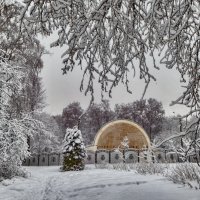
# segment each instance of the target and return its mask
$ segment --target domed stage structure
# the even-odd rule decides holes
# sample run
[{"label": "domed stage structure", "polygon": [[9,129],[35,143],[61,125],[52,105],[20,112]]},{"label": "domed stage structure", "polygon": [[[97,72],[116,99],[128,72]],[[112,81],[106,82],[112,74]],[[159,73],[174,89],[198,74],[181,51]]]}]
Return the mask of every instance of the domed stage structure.
[{"label": "domed stage structure", "polygon": [[92,150],[94,151],[102,149],[109,150],[111,150],[119,147],[125,136],[126,137],[127,137],[129,141],[129,148],[138,149],[142,149],[150,147],[150,140],[147,134],[144,129],[137,124],[128,120],[117,120],[108,123],[101,128],[98,132],[95,138],[93,146],[88,147],[88,150]]}]

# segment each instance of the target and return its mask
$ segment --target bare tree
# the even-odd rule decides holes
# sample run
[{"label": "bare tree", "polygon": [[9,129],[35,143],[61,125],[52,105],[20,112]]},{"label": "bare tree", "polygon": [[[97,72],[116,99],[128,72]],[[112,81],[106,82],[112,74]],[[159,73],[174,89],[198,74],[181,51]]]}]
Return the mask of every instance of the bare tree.
[{"label": "bare tree", "polygon": [[85,112],[82,118],[80,125],[80,127],[82,131],[83,138],[84,138],[86,143],[88,144],[92,144],[93,140],[94,140],[95,136],[102,126],[114,119],[114,113],[111,109],[108,100],[105,100],[99,104],[93,103],[90,106]]},{"label": "bare tree", "polygon": [[115,109],[115,114],[117,119],[128,119],[133,121],[137,123],[143,127],[145,129],[149,136],[151,140],[161,133],[164,116],[165,111],[164,110],[161,102],[158,102],[156,99],[150,98],[148,100],[144,99],[142,100],[134,101],[133,103],[123,104],[120,105],[116,104]]},{"label": "bare tree", "polygon": [[79,119],[80,116],[82,115],[83,111],[79,102],[72,102],[74,103],[70,103],[68,106],[63,109],[62,116],[63,126],[64,124],[65,129],[70,128],[74,128],[72,127],[77,126]]}]

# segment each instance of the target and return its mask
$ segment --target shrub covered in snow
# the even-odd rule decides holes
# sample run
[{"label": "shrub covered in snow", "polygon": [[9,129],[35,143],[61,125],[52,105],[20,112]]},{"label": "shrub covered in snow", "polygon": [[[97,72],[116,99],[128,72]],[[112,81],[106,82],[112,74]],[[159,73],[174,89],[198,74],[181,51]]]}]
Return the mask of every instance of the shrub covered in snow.
[{"label": "shrub covered in snow", "polygon": [[190,187],[191,188],[200,189],[200,169],[197,164],[191,163],[181,163],[177,164],[173,167],[172,168],[166,175],[169,179],[175,183],[186,185]]},{"label": "shrub covered in snow", "polygon": [[[162,164],[149,162],[150,163],[138,163],[134,165],[134,167],[137,173],[146,175],[147,174],[164,174],[165,170],[166,172],[167,166],[166,164]],[[132,168],[131,165],[130,167]]]},{"label": "shrub covered in snow", "polygon": [[1,128],[3,128],[0,132],[0,177],[3,178],[10,178],[14,176],[19,175],[20,167],[24,158],[29,155],[28,154],[27,148],[28,150],[27,140],[27,136],[25,132],[26,131],[22,125],[19,121],[15,120],[16,121],[6,120],[6,124],[1,121],[0,124]]},{"label": "shrub covered in snow", "polygon": [[113,169],[113,165],[108,163],[98,163],[100,164],[95,164],[95,168],[98,169]]},{"label": "shrub covered in snow", "polygon": [[22,163],[25,158],[29,156],[30,156],[30,152],[28,151],[28,147],[27,138],[32,136],[33,135],[37,132],[37,128],[41,123],[41,122],[34,119],[32,115],[28,115],[23,114],[20,118],[16,118],[10,119],[7,117],[7,113],[0,112],[0,167],[0,179],[11,178],[15,176],[25,176],[25,174],[21,168]]},{"label": "shrub covered in snow", "polygon": [[63,154],[64,154],[62,170],[65,171],[74,171],[83,170],[85,165],[84,158],[85,160],[86,155],[85,146],[83,142],[81,131],[76,127],[75,127],[72,129],[67,128],[66,133],[64,140],[63,149]]},{"label": "shrub covered in snow", "polygon": [[131,170],[130,165],[131,164],[127,164],[122,162],[120,163],[112,164],[112,168],[115,170],[124,171],[130,171]]},{"label": "shrub covered in snow", "polygon": [[95,168],[98,169],[107,169],[111,170],[126,171],[130,171],[130,164],[127,164],[122,162],[120,163],[112,163],[114,164],[109,163],[105,163],[95,164]]},{"label": "shrub covered in snow", "polygon": [[134,163],[130,164],[124,163],[119,163],[107,164],[109,163],[101,164],[97,164],[94,166],[98,169],[111,169],[121,171],[135,171],[136,173],[145,175],[150,174],[150,175],[155,174],[160,174],[165,175],[167,170],[168,166],[167,164],[153,163],[147,163],[141,162],[143,163]]}]

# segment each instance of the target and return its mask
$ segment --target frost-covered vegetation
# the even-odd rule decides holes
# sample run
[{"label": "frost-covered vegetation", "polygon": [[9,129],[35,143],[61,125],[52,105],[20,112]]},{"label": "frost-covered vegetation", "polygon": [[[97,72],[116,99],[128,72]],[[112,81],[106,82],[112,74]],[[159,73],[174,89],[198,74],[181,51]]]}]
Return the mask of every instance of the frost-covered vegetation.
[{"label": "frost-covered vegetation", "polygon": [[[193,1],[181,0],[183,1],[141,0],[131,1],[123,0],[96,0],[92,1],[88,0],[82,1],[77,0],[73,1],[47,0],[38,1],[30,0],[26,0],[24,11],[20,17],[32,33],[41,33],[44,35],[52,34],[56,28],[58,36],[54,43],[50,46],[64,46],[67,50],[63,53],[64,63],[63,72],[67,73],[79,65],[83,68],[83,79],[81,83],[81,90],[85,90],[85,93],[91,93],[93,98],[94,88],[94,82],[96,75],[103,91],[107,92],[111,95],[113,88],[117,86],[120,82],[124,83],[128,92],[130,92],[128,87],[130,80],[128,74],[132,71],[134,75],[137,71],[148,87],[151,80],[156,80],[155,76],[151,72],[151,62],[147,62],[147,57],[150,55],[152,59],[154,68],[159,70],[159,65],[158,61],[169,69],[176,67],[181,76],[181,82],[185,83],[184,86],[185,90],[181,96],[171,104],[182,104],[190,108],[188,115],[198,113],[199,97],[198,93],[199,89],[198,69],[199,63],[199,33],[200,15],[199,10],[200,2],[197,0]],[[29,15],[26,18],[25,14]]]},{"label": "frost-covered vegetation", "polygon": [[12,62],[7,59],[0,57],[0,74],[1,78],[0,83],[0,105],[1,103],[0,110],[0,143],[0,177],[9,178],[13,176],[21,174],[19,167],[21,166],[23,159],[29,156],[27,138],[34,134],[35,124],[39,123],[31,115],[22,111],[16,113],[12,110],[13,106],[11,103],[13,95],[17,95],[21,92],[22,84],[22,80],[24,73],[21,67]]},{"label": "frost-covered vegetation", "polygon": [[76,171],[83,170],[85,165],[85,160],[86,154],[85,145],[84,145],[81,133],[81,132],[76,126],[72,129],[68,129],[66,130],[66,134],[63,143],[63,165],[61,169],[64,171]]},{"label": "frost-covered vegetation", "polygon": [[171,171],[170,169],[166,176],[172,181],[175,183],[182,184],[190,187],[191,188],[200,189],[200,169],[196,164],[192,163],[179,163],[181,164],[176,164],[176,165],[171,167]]},{"label": "frost-covered vegetation", "polygon": [[169,180],[177,184],[180,184],[189,187],[189,188],[200,189],[200,170],[197,164],[193,163],[178,163],[174,164],[164,163],[150,163],[144,162],[142,163],[135,163],[131,164],[121,163],[109,164],[107,163],[97,164],[94,166],[98,169],[105,169],[123,171],[135,171],[135,173],[143,175],[160,175],[165,177]]},{"label": "frost-covered vegetation", "polygon": [[169,165],[165,163],[166,164],[154,163],[147,163],[143,162],[145,163],[137,163],[131,164],[123,163],[107,164],[109,163],[97,164],[95,165],[97,169],[108,169],[112,170],[127,171],[134,171],[139,174],[145,175],[150,174],[164,175],[166,172]]},{"label": "frost-covered vegetation", "polygon": [[165,172],[168,166],[167,164],[163,163],[164,164],[156,163],[140,163],[136,164],[133,168],[133,170],[135,166],[135,171],[136,169],[137,173],[146,175],[147,174],[162,174],[162,176]]},{"label": "frost-covered vegetation", "polygon": [[0,71],[0,179],[9,178],[18,175],[26,176],[21,167],[23,160],[30,155],[30,148],[31,142],[40,129],[40,132],[46,132],[46,126],[42,123],[40,119],[36,118],[36,113],[42,109],[44,105],[44,91],[41,84],[41,79],[39,76],[43,63],[41,57],[45,51],[36,37],[28,35],[23,24],[20,24],[20,15],[23,8],[22,4],[12,1],[0,1]]}]

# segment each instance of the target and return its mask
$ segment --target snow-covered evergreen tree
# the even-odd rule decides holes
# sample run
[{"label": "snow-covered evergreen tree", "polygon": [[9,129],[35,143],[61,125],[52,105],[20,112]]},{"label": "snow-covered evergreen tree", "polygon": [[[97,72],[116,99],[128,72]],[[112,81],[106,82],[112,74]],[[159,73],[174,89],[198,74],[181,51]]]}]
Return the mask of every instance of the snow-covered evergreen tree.
[{"label": "snow-covered evergreen tree", "polygon": [[85,146],[83,142],[82,135],[80,129],[79,131],[76,125],[73,129],[69,129],[69,127],[66,131],[66,134],[64,139],[63,150],[64,157],[63,160],[63,165],[62,170],[65,171],[76,171],[83,170],[85,165],[84,158],[86,157],[86,153]]}]

